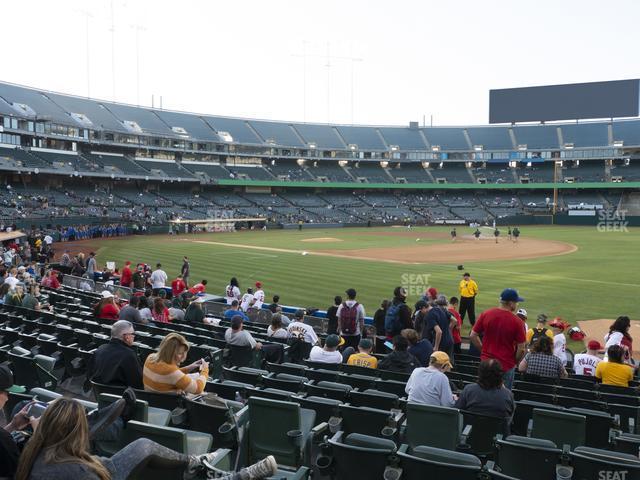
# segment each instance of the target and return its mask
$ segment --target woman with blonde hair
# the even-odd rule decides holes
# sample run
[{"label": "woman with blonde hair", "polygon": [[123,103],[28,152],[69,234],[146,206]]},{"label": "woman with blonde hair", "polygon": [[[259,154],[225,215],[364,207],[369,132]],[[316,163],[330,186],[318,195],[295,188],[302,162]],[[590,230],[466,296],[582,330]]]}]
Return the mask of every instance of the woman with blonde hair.
[{"label": "woman with blonde hair", "polygon": [[[160,445],[146,438],[137,439],[109,458],[98,457],[90,454],[89,447],[89,429],[84,407],[75,400],[62,397],[52,402],[44,412],[32,437],[27,443],[20,458],[15,477],[16,480],[68,480],[72,479],[95,480],[122,480],[136,477],[147,467],[158,469],[184,469],[184,478],[198,478],[207,470],[215,470],[208,465],[214,460],[215,452],[197,456],[182,454]],[[276,471],[277,465],[273,456],[269,457],[237,473],[230,473],[220,478],[227,480],[252,480],[273,475]]]},{"label": "woman with blonde hair", "polygon": [[148,356],[145,362],[143,372],[143,381],[145,390],[160,392],[185,392],[191,394],[202,394],[208,378],[209,367],[208,363],[202,359],[180,369],[179,365],[185,361],[189,347],[187,340],[181,335],[175,332],[167,335],[162,341],[157,352]]}]

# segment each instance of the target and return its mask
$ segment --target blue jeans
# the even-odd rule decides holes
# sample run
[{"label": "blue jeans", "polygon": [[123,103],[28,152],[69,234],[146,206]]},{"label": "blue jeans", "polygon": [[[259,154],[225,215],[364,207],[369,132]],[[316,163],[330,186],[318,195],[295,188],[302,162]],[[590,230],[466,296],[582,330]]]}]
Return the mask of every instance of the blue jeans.
[{"label": "blue jeans", "polygon": [[503,374],[503,382],[504,384],[507,389],[511,390],[513,385],[515,373],[515,367],[514,367]]}]

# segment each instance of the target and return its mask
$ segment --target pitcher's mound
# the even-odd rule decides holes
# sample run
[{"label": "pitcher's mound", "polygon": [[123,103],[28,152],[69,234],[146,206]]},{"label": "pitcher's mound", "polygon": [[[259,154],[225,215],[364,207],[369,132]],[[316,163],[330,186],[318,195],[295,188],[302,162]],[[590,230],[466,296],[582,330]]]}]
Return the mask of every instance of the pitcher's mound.
[{"label": "pitcher's mound", "polygon": [[301,242],[326,243],[341,242],[344,240],[332,237],[316,237],[314,238],[302,239]]}]

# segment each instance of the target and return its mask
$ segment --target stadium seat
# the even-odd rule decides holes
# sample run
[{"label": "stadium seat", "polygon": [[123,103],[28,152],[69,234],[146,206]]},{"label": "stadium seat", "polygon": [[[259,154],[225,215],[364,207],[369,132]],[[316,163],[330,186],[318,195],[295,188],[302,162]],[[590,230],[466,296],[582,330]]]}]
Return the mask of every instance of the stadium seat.
[{"label": "stadium seat", "polygon": [[378,378],[373,376],[368,376],[357,374],[340,374],[338,378],[338,382],[352,386],[354,388],[363,389],[375,389],[378,382]]},{"label": "stadium seat", "polygon": [[313,380],[317,382],[324,381],[333,382],[337,382],[339,377],[339,373],[337,370],[317,369],[309,369],[307,368],[304,372],[304,376],[310,380]]},{"label": "stadium seat", "polygon": [[297,467],[310,462],[312,431],[315,424],[315,411],[300,408],[299,404],[256,397],[251,397],[248,401],[249,412],[248,445],[248,462],[252,463],[262,459],[269,455],[274,455],[279,465],[285,465],[291,467]]},{"label": "stadium seat", "polygon": [[59,380],[51,373],[57,361],[53,358],[42,355],[30,356],[30,352],[15,346],[8,354],[8,360],[12,363],[15,380],[17,384],[25,386],[27,389],[38,388],[38,387],[48,389],[55,390]]},{"label": "stadium seat", "polygon": [[223,381],[219,380],[214,380],[213,382],[209,381],[205,387],[205,391],[214,393],[228,400],[235,400],[237,395],[245,399],[250,395],[249,392],[257,390],[253,385],[245,383],[226,380]]},{"label": "stadium seat", "polygon": [[280,364],[274,363],[267,363],[267,371],[274,373],[285,373],[294,375],[303,376],[307,368],[306,366],[298,364],[285,362]]},{"label": "stadium seat", "polygon": [[613,450],[620,453],[624,453],[632,455],[637,456],[640,451],[640,435],[636,435],[625,433],[623,433],[613,438]]},{"label": "stadium seat", "polygon": [[315,461],[322,475],[329,474],[337,480],[369,480],[382,478],[388,465],[393,461],[397,448],[395,443],[391,440],[354,433],[347,435],[342,432],[337,432],[328,442],[328,448],[322,449],[324,454]]},{"label": "stadium seat", "polygon": [[501,418],[478,414],[466,411],[462,411],[464,428],[471,427],[466,443],[470,449],[470,453],[482,458],[492,458],[495,453],[495,437],[498,435],[508,435],[510,426],[509,418]]},{"label": "stadium seat", "polygon": [[406,406],[406,429],[405,434],[407,442],[411,448],[418,446],[428,446],[450,450],[455,450],[460,442],[463,426],[463,419],[459,410],[452,408],[425,405],[409,402]]},{"label": "stadium seat", "polygon": [[114,395],[121,396],[124,391],[127,387],[126,386],[112,385],[108,385],[90,381],[95,396],[97,399],[99,395],[103,393]]},{"label": "stadium seat", "polygon": [[634,406],[614,404],[608,404],[607,406],[609,414],[618,417],[620,422],[620,428],[623,432],[633,434],[640,432],[639,426],[640,424],[640,406]]},{"label": "stadium seat", "polygon": [[229,355],[227,359],[227,363],[229,366],[244,367],[249,367],[259,369],[262,365],[263,356],[262,351],[253,349],[250,347],[242,347],[231,345],[227,345]]},{"label": "stadium seat", "polygon": [[[205,433],[212,435],[214,448],[233,447],[237,446],[237,432],[234,425],[241,422],[241,418],[248,415],[248,409],[241,410],[242,405],[232,401],[227,407],[207,404],[203,401],[196,399],[185,398],[184,402],[184,406],[186,410],[187,418],[186,424],[189,429]],[[232,419],[231,415],[237,415],[237,417]],[[226,424],[225,428],[220,429]]]},{"label": "stadium seat", "polygon": [[296,400],[302,408],[310,409],[316,411],[316,423],[329,422],[330,417],[339,417],[339,407],[343,403],[339,400],[322,397],[314,396],[299,397]]},{"label": "stadium seat", "polygon": [[640,479],[640,461],[636,455],[631,455],[586,447],[578,447],[569,453],[573,470],[573,479],[613,479],[636,480]]},{"label": "stadium seat", "polygon": [[308,360],[304,360],[304,364],[308,367],[313,369],[334,370],[336,371],[341,369],[341,364],[337,363],[332,363],[320,362]]},{"label": "stadium seat", "polygon": [[401,381],[389,380],[385,380],[377,383],[375,388],[383,392],[391,393],[397,395],[398,397],[402,397],[406,396],[406,382]]},{"label": "stadium seat", "polygon": [[171,392],[163,393],[144,390],[134,389],[137,398],[141,400],[147,401],[150,406],[171,411],[180,406],[183,398],[183,395]]},{"label": "stadium seat", "polygon": [[231,368],[223,367],[223,376],[225,380],[230,380],[250,384],[255,386],[261,383],[263,376],[268,375],[269,371],[247,367],[229,367]]},{"label": "stadium seat", "polygon": [[431,480],[476,480],[482,470],[482,462],[476,456],[464,453],[454,452],[433,447],[419,446],[410,449],[409,445],[402,445],[397,454],[400,460],[400,466],[402,470],[402,478],[409,480],[423,480],[427,478]]},{"label": "stadium seat", "polygon": [[515,410],[512,422],[512,432],[519,436],[527,436],[529,422],[533,416],[533,409],[538,408],[559,411],[563,411],[565,408],[551,404],[526,400],[524,400],[515,402]]},{"label": "stadium seat", "polygon": [[604,449],[609,448],[609,442],[611,429],[614,425],[614,418],[605,412],[594,410],[578,408],[569,408],[568,412],[586,416],[586,440],[584,446],[595,448]]},{"label": "stadium seat", "polygon": [[308,381],[308,379],[302,376],[288,374],[286,373],[279,373],[275,374],[270,374],[267,376],[263,377],[263,385],[268,388],[273,388],[290,391],[294,393],[297,393],[302,390],[304,383]]},{"label": "stadium seat", "polygon": [[347,404],[339,406],[339,414],[341,418],[341,422],[338,429],[347,435],[351,433],[360,433],[366,435],[395,439],[398,430],[398,426],[402,419],[403,414],[399,413],[395,414],[393,412],[366,407],[357,407]]},{"label": "stadium seat", "polygon": [[352,389],[352,387],[348,385],[332,382],[320,381],[317,384],[314,382],[307,383],[305,386],[306,390],[309,395],[330,398],[344,402],[346,401]]},{"label": "stadium seat", "polygon": [[586,440],[586,416],[563,412],[554,411],[535,408],[533,411],[533,427],[531,437],[552,440],[557,445],[568,445],[572,448],[584,445]]},{"label": "stadium seat", "polygon": [[557,448],[556,444],[549,440],[511,435],[504,439],[500,435],[496,440],[496,463],[502,472],[521,480],[536,480],[544,478],[554,478],[556,471],[556,465],[559,461],[563,450]]},{"label": "stadium seat", "polygon": [[385,410],[399,409],[399,399],[397,395],[373,389],[367,389],[361,392],[359,389],[350,391],[350,404],[356,406],[361,406]]}]

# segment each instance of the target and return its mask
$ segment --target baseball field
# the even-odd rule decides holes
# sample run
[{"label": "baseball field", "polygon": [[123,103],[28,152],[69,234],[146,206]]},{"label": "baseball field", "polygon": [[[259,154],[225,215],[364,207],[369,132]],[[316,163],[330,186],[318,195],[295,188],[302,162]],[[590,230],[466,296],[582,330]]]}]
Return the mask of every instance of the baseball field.
[{"label": "baseball field", "polygon": [[280,295],[282,304],[327,309],[335,295],[342,295],[347,288],[354,287],[368,315],[372,315],[382,299],[391,297],[394,287],[401,285],[410,290],[409,304],[413,303],[427,287],[433,286],[446,295],[458,295],[457,286],[461,276],[460,265],[478,282],[480,291],[477,301],[477,311],[496,305],[500,291],[508,287],[517,288],[526,301],[521,306],[527,309],[532,324],[539,313],[561,317],[572,324],[590,319],[610,319],[623,314],[635,319],[640,318],[640,282],[636,269],[640,251],[640,230],[601,232],[594,227],[524,226],[518,243],[509,241],[503,228],[497,245],[489,229],[484,230],[481,240],[474,240],[470,227],[458,227],[456,242],[451,240],[449,227],[423,227],[347,228],[257,231],[169,236],[139,236],[79,242],[69,245],[72,252],[95,250],[99,264],[114,260],[119,268],[128,260],[154,265],[159,261],[171,279],[179,272],[183,254],[191,260],[191,280],[209,279],[208,292],[222,294],[230,277],[237,277],[243,291],[259,280],[263,285],[268,300],[275,294]]}]

